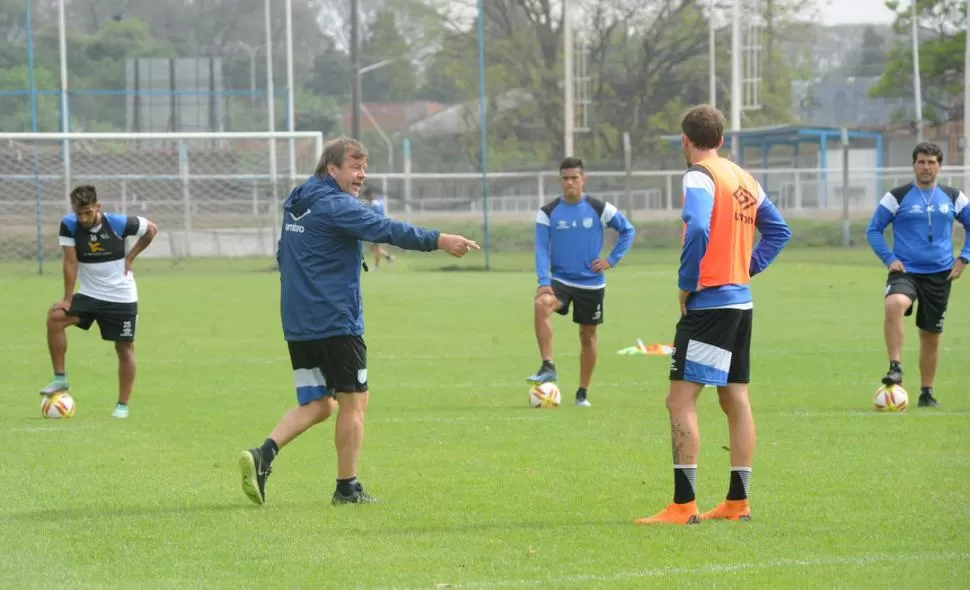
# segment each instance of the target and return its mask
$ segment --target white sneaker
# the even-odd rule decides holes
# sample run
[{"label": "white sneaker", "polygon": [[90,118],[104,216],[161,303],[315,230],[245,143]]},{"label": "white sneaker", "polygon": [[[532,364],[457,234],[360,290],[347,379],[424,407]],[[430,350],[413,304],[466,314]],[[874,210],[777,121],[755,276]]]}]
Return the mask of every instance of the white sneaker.
[{"label": "white sneaker", "polygon": [[116,418],[121,418],[123,419],[129,417],[129,411],[128,406],[120,403],[117,403],[113,412],[112,416]]},{"label": "white sneaker", "polygon": [[587,398],[586,400],[585,398],[583,399],[577,399],[575,400],[575,404],[576,406],[585,407],[590,407],[591,405]]}]

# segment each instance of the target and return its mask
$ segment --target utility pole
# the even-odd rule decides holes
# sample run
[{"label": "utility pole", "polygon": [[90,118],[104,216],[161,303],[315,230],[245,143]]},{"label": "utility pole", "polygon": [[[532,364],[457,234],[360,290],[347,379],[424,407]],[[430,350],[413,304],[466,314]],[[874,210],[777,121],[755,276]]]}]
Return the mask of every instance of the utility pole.
[{"label": "utility pole", "polygon": [[361,98],[360,33],[359,0],[350,0],[350,24],[351,30],[350,51],[352,75],[351,110],[351,136],[356,139],[361,139]]}]

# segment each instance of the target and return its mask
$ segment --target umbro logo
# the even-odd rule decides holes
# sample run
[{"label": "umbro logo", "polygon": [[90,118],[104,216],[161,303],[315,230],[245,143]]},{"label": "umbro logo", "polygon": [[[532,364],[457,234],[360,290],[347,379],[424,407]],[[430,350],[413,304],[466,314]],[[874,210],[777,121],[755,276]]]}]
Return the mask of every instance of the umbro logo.
[{"label": "umbro logo", "polygon": [[750,209],[756,202],[755,197],[747,190],[743,187],[739,187],[733,194],[734,197],[742,210]]}]

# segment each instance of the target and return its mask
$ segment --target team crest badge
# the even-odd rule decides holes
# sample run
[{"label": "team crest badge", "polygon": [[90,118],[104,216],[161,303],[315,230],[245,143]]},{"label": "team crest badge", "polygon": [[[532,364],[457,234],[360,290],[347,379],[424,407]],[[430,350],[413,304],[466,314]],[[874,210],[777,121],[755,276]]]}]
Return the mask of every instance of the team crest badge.
[{"label": "team crest badge", "polygon": [[588,217],[583,219],[582,224],[584,228],[588,229],[592,227],[593,223],[593,219]]}]

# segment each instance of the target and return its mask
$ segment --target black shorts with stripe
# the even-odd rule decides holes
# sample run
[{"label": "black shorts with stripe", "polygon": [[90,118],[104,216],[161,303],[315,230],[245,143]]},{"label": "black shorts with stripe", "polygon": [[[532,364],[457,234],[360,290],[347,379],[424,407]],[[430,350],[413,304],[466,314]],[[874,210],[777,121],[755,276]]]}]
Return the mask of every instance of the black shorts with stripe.
[{"label": "black shorts with stripe", "polygon": [[750,379],[750,351],[753,309],[712,309],[689,310],[679,321],[677,325],[669,377],[672,381],[686,381],[708,385],[723,386],[729,383],[748,383]]},{"label": "black shorts with stripe", "polygon": [[368,391],[366,352],[366,344],[361,336],[337,336],[318,340],[287,342],[293,372],[298,404],[303,405],[339,393],[356,393]]}]

